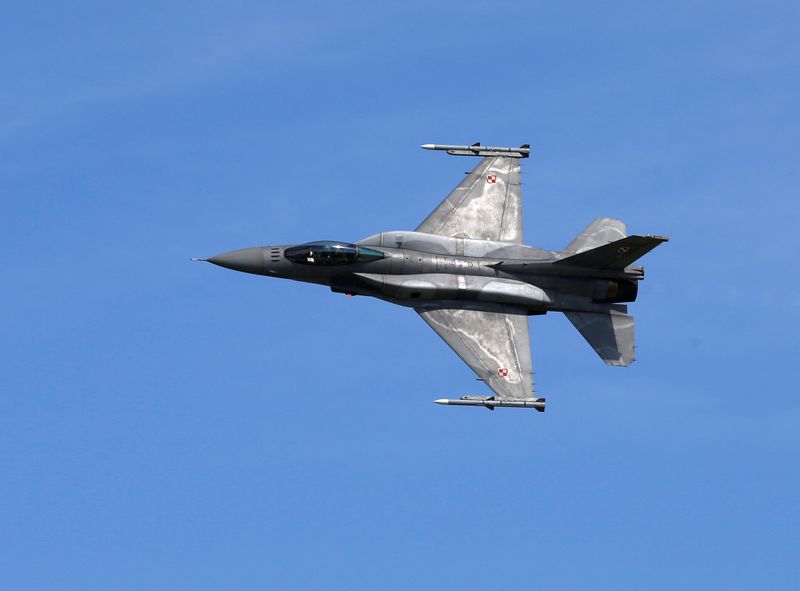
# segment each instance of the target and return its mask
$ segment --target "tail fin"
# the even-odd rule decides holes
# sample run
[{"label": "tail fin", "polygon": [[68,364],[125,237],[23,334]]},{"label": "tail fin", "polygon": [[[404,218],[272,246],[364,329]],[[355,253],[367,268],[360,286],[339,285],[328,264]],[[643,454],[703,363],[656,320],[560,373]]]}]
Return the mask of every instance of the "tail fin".
[{"label": "tail fin", "polygon": [[559,260],[554,264],[569,265],[599,269],[623,269],[628,266],[663,242],[668,241],[668,237],[658,236],[639,236],[633,235],[583,251]]},{"label": "tail fin", "polygon": [[576,254],[598,247],[627,236],[627,231],[626,226],[622,221],[610,218],[600,218],[595,220],[580,233],[564,250],[569,253]]},{"label": "tail fin", "polygon": [[618,305],[609,307],[608,313],[583,312],[565,312],[566,316],[607,365],[618,366],[627,366],[634,362],[634,318],[626,313],[628,307]]}]

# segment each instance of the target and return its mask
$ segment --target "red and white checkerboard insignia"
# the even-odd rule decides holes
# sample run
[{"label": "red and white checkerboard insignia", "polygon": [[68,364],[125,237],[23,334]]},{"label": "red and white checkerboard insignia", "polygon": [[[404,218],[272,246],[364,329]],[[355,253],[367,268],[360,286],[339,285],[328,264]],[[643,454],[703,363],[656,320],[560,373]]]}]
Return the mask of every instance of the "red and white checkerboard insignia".
[{"label": "red and white checkerboard insignia", "polygon": [[509,372],[507,368],[499,368],[498,370],[498,374],[500,377],[507,378]]},{"label": "red and white checkerboard insignia", "polygon": [[496,183],[497,179],[496,175],[488,175],[487,178],[487,182],[491,184],[492,184]]}]

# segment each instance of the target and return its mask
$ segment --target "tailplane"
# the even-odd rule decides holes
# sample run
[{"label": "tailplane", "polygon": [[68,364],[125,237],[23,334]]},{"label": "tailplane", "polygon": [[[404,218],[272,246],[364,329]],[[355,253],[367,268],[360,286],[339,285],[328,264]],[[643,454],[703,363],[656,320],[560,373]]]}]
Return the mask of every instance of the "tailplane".
[{"label": "tailplane", "polygon": [[601,218],[594,221],[566,247],[561,259],[554,261],[554,265],[609,271],[613,274],[624,271],[627,280],[613,280],[597,283],[593,300],[594,304],[611,303],[607,306],[599,306],[592,312],[577,311],[563,312],[605,363],[614,366],[627,366],[634,362],[634,318],[627,314],[627,306],[614,303],[635,300],[637,291],[637,280],[643,278],[643,268],[630,266],[638,259],[669,239],[662,236],[627,236],[625,223],[609,218]]},{"label": "tailplane", "polygon": [[609,243],[627,237],[627,232],[626,225],[622,221],[610,218],[600,218],[595,220],[580,233],[563,251],[573,254],[577,254]]},{"label": "tailplane", "polygon": [[611,305],[606,313],[588,312],[563,312],[567,317],[605,363],[614,366],[628,366],[635,360],[634,353],[634,318],[627,314],[627,307],[623,305]]}]

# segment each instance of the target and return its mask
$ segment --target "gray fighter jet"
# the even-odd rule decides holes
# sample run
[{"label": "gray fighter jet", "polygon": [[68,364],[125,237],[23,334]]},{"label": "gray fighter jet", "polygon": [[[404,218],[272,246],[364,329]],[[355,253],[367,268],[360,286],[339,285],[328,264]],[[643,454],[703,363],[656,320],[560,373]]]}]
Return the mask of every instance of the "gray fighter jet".
[{"label": "gray fighter jet", "polygon": [[529,144],[518,148],[482,146],[478,143],[468,146],[424,144],[422,148],[458,155],[483,157],[478,164],[414,231],[392,231],[375,234],[357,242],[319,241],[298,245],[261,246],[228,252],[207,259],[210,263],[238,271],[325,285],[335,293],[373,297],[414,309],[494,393],[490,396],[463,396],[456,400],[438,399],[437,404],[495,407],[532,408],[543,412],[546,400],[534,396],[528,316],[562,311],[606,364],[625,367],[634,361],[634,318],[627,313],[626,303],[636,300],[639,281],[644,278],[644,269],[631,263],[668,239],[662,236],[627,235],[624,222],[608,218],[596,219],[560,252],[524,245],[520,172],[520,159],[530,157]]}]

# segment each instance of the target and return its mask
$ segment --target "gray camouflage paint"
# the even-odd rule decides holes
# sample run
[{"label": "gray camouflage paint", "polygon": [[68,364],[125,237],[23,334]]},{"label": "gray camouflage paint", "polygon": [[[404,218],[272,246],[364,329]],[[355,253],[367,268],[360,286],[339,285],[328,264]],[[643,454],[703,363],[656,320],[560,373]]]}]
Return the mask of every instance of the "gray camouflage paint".
[{"label": "gray camouflage paint", "polygon": [[608,316],[600,314],[570,311],[564,312],[567,317],[597,353],[606,364],[614,366],[627,366],[634,362],[634,319],[626,313],[628,307],[617,305],[610,310]]},{"label": "gray camouflage paint", "polygon": [[414,309],[501,400],[532,399],[533,388],[528,316],[563,311],[606,364],[624,366],[634,362],[634,320],[621,302],[636,300],[636,283],[643,278],[643,269],[630,263],[664,241],[663,237],[627,236],[624,223],[608,218],[596,219],[562,251],[551,251],[522,244],[523,232],[519,158],[495,156],[485,157],[415,230],[377,233],[356,243],[385,253],[382,259],[343,265],[321,266],[295,263],[284,257],[285,245],[244,249],[215,256],[208,261],[234,270],[331,286],[333,292],[369,296]]},{"label": "gray camouflage paint", "polygon": [[417,309],[420,315],[450,346],[467,364],[475,373],[479,380],[484,381],[500,398],[530,398],[533,392],[530,342],[527,316],[458,309]]},{"label": "gray camouflage paint", "polygon": [[523,239],[520,170],[520,162],[519,158],[499,157],[489,157],[483,159],[426,219],[417,228],[418,232],[438,235],[521,243]]},{"label": "gray camouflage paint", "polygon": [[565,252],[577,254],[591,249],[601,245],[625,238],[627,234],[626,226],[623,222],[609,218],[601,218],[594,221],[573,240],[564,250]]}]

